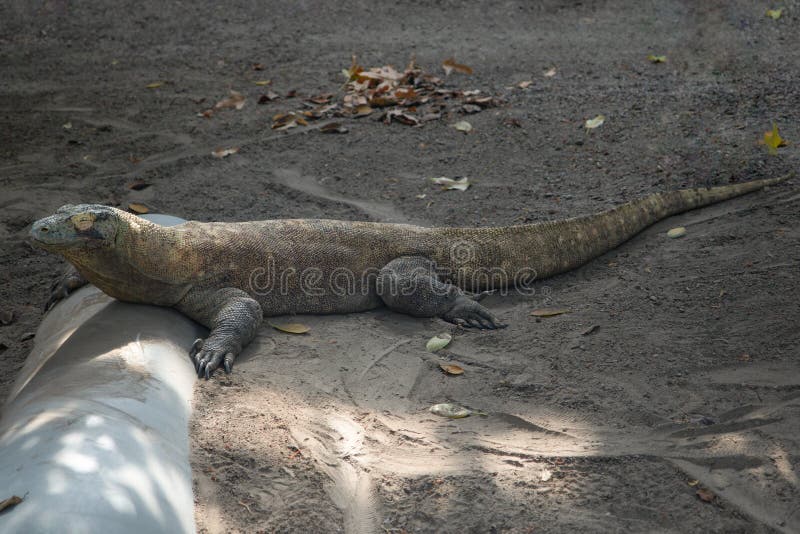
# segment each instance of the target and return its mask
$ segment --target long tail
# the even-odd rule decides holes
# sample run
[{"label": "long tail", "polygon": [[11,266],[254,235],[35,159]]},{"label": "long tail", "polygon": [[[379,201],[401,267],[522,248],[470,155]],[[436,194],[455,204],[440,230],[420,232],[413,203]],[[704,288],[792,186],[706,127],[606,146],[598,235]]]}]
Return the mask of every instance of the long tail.
[{"label": "long tail", "polygon": [[466,289],[477,290],[529,283],[532,279],[541,279],[574,269],[594,258],[615,248],[652,224],[673,215],[743,195],[792,178],[794,172],[782,177],[709,188],[688,189],[658,193],[626,203],[615,208],[592,215],[535,224],[496,228],[471,229],[461,228],[441,229],[451,246],[450,254],[436,259],[438,263],[453,271],[458,285]]}]

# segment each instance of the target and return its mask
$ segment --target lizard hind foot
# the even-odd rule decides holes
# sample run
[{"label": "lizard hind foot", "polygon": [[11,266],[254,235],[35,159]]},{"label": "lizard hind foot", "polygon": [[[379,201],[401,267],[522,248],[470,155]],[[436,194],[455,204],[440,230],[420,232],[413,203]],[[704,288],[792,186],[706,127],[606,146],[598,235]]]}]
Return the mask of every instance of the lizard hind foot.
[{"label": "lizard hind foot", "polygon": [[490,311],[474,300],[463,296],[458,298],[452,308],[445,313],[441,318],[444,320],[460,326],[469,327],[480,329],[497,329],[507,327],[507,324],[501,323]]}]

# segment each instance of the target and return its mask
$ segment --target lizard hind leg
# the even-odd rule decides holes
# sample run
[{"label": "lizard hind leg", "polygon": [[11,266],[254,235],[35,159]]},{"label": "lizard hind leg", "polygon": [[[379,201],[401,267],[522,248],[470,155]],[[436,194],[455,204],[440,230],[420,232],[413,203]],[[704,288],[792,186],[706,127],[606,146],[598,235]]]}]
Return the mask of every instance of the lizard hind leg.
[{"label": "lizard hind leg", "polygon": [[446,321],[462,326],[483,329],[493,329],[506,327],[490,311],[476,301],[485,295],[476,295],[477,300],[470,296],[453,284],[441,281],[437,275],[435,262],[420,256],[403,256],[391,261],[380,271],[377,281],[377,291],[384,302],[390,309],[417,317],[439,317]]}]

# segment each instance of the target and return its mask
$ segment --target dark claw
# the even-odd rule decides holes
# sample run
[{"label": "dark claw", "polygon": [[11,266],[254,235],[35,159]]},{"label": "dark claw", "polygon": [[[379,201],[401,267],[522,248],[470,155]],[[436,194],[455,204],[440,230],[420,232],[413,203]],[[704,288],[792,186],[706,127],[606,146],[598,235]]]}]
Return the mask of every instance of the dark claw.
[{"label": "dark claw", "polygon": [[193,343],[190,349],[189,354],[190,358],[194,358],[195,355],[199,352],[202,347],[203,343],[203,339],[199,338],[193,342]]},{"label": "dark claw", "polygon": [[196,368],[199,378],[204,377],[205,367],[207,363],[206,356],[203,352],[199,352],[196,358],[197,365]]},{"label": "dark claw", "polygon": [[226,373],[231,374],[235,357],[234,352],[223,352],[217,349],[208,348],[204,350],[205,339],[196,339],[189,350],[189,356],[193,361],[198,378],[210,379],[216,370],[222,365]]},{"label": "dark claw", "polygon": [[479,293],[472,296],[472,299],[477,302],[478,302],[485,298],[485,297],[490,295],[496,292],[496,290],[492,290],[488,291],[484,291]]},{"label": "dark claw", "polygon": [[[457,299],[453,307],[441,317],[445,320],[464,327],[492,330],[505,327],[506,325],[499,322],[494,315],[473,299],[466,296],[462,296]],[[475,296],[480,297],[492,293],[488,291]]]},{"label": "dark claw", "polygon": [[61,289],[57,291],[58,284],[56,284],[53,289],[50,296],[44,306],[44,311],[46,312],[56,305],[55,304],[61,300],[65,299],[69,293],[65,287],[61,287]]}]

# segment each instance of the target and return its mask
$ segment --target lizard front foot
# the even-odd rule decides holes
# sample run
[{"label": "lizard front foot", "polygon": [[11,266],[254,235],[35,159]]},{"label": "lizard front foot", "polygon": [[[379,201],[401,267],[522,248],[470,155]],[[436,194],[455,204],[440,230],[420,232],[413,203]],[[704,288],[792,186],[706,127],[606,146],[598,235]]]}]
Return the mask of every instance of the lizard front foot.
[{"label": "lizard front foot", "polygon": [[215,370],[222,364],[226,373],[230,374],[232,370],[233,364],[236,354],[240,349],[232,343],[219,339],[219,336],[211,336],[205,340],[201,339],[196,339],[190,350],[190,358],[193,360],[198,377],[209,379]]},{"label": "lizard front foot", "polygon": [[472,327],[479,329],[497,329],[507,327],[507,324],[502,323],[488,310],[476,301],[464,296],[459,296],[452,308],[445,313],[442,317],[444,320],[461,326]]},{"label": "lizard front foot", "polygon": [[190,350],[190,356],[195,366],[198,377],[209,379],[221,364],[228,374],[232,371],[234,359],[255,336],[262,319],[262,311],[260,305],[243,291],[235,288],[223,288],[218,290],[200,289],[191,289],[176,308],[211,329],[207,339],[196,339]]},{"label": "lizard front foot", "polygon": [[47,312],[58,302],[66,298],[75,290],[89,283],[71,264],[70,264],[60,278],[52,285],[49,297],[44,306],[44,311]]}]

